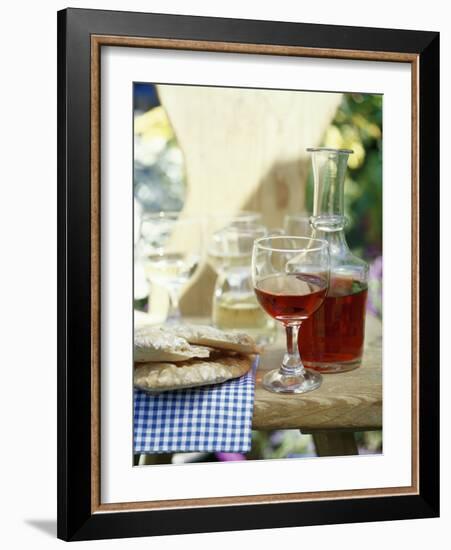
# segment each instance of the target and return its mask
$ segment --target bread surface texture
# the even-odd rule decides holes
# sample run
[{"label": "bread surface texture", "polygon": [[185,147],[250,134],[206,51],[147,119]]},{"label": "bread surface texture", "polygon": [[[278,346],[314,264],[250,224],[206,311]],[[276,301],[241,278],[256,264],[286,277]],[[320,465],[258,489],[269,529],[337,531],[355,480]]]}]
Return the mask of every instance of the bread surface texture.
[{"label": "bread surface texture", "polygon": [[253,357],[244,355],[223,355],[211,360],[193,359],[186,361],[174,363],[168,362],[137,364],[134,369],[134,385],[143,390],[156,392],[215,384],[221,383],[231,379],[240,377],[248,372],[252,365]]},{"label": "bread surface texture", "polygon": [[206,325],[181,325],[174,326],[169,329],[176,336],[184,339],[191,344],[207,346],[214,348],[226,350],[230,350],[242,353],[256,353],[259,351],[253,339],[248,335],[244,333],[236,331],[225,331]]},{"label": "bread surface texture", "polygon": [[150,326],[137,329],[134,336],[134,362],[141,362],[183,361],[193,358],[208,358],[210,354],[210,349],[204,346],[191,345],[185,338],[177,336],[174,332],[161,327],[148,327]]}]

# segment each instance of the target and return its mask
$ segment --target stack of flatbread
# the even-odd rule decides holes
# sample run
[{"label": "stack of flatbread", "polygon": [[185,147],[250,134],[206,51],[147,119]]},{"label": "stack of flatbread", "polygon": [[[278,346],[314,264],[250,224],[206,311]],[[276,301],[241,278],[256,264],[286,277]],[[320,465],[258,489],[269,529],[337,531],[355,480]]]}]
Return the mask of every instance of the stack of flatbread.
[{"label": "stack of flatbread", "polygon": [[134,346],[134,384],[137,388],[152,392],[156,392],[215,384],[242,376],[250,370],[255,355],[259,351],[253,339],[246,334],[232,331],[225,332],[210,326],[198,325],[176,325],[178,326],[160,327],[143,326],[135,331]]}]

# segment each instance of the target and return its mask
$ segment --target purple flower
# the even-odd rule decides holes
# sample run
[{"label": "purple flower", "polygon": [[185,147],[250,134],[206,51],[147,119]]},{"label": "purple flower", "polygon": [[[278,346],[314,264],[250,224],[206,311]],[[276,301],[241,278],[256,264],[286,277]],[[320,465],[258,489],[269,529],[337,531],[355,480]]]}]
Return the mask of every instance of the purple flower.
[{"label": "purple flower", "polygon": [[269,437],[269,441],[272,447],[276,447],[280,446],[283,442],[284,436],[285,435],[283,430],[278,430],[273,432],[271,432]]},{"label": "purple flower", "polygon": [[378,256],[370,265],[369,276],[370,279],[376,279],[380,281],[382,281],[383,266],[383,260],[382,256]]},{"label": "purple flower", "polygon": [[219,462],[220,461],[239,461],[246,460],[245,454],[237,453],[216,452],[215,455]]},{"label": "purple flower", "polygon": [[382,316],[382,291],[383,269],[383,260],[382,256],[379,256],[370,264],[368,286],[368,300],[367,307],[370,312],[381,318]]}]

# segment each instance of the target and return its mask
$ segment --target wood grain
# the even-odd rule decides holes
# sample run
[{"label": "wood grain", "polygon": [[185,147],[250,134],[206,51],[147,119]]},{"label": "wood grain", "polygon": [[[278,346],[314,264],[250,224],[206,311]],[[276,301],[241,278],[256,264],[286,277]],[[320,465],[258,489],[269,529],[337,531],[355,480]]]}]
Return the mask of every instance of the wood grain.
[{"label": "wood grain", "polygon": [[213,506],[244,505],[253,504],[271,504],[275,503],[321,501],[340,499],[376,498],[392,496],[409,495],[418,495],[418,488],[414,486],[375,488],[348,490],[307,492],[303,493],[285,493],[258,495],[219,497],[176,500],[151,501],[139,502],[123,502],[99,505],[94,513],[106,513],[116,511],[155,510],[198,508]]},{"label": "wood grain", "polygon": [[100,310],[100,270],[101,266],[100,227],[100,200],[101,188],[100,165],[100,46],[91,41],[91,159],[91,226],[91,435],[91,511],[94,512],[100,504]]},{"label": "wood grain", "polygon": [[420,352],[419,317],[420,313],[419,306],[419,286],[420,282],[419,275],[420,263],[419,218],[420,214],[419,171],[419,100],[420,65],[418,55],[411,65],[412,101],[412,176],[412,201],[411,205],[412,213],[412,265],[411,269],[412,281],[412,292],[411,296],[412,306],[412,382],[411,386],[412,394],[412,486],[419,486],[419,416],[420,406],[419,402],[420,374]]},{"label": "wood grain", "polygon": [[285,345],[283,332],[277,343],[262,354],[260,367],[257,372],[257,383],[254,407],[253,428],[258,430],[293,429],[297,428],[302,431],[331,430],[352,430],[357,431],[382,429],[382,328],[380,321],[371,316],[367,316],[366,331],[366,344],[361,368],[345,373],[323,375],[323,383],[319,389],[303,395],[285,395],[267,392],[261,385],[261,381],[266,371],[278,366],[285,350]]},{"label": "wood grain", "polygon": [[263,44],[240,43],[158,38],[138,37],[107,35],[92,35],[92,41],[99,45],[136,47],[189,50],[195,51],[241,53],[271,55],[341,59],[373,60],[391,62],[412,62],[417,58],[417,54],[397,52],[318,48]]}]

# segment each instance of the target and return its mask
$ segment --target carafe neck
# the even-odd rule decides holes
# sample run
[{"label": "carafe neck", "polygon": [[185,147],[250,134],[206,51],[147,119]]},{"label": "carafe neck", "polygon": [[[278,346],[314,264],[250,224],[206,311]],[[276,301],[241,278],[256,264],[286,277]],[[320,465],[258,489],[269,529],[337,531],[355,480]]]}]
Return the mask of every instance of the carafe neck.
[{"label": "carafe neck", "polygon": [[335,231],[325,231],[315,230],[315,236],[327,240],[329,247],[329,251],[331,258],[337,257],[349,253],[349,248],[347,243],[344,229],[340,229]]},{"label": "carafe neck", "polygon": [[313,213],[311,220],[312,225],[314,229],[326,233],[331,233],[342,232],[346,224],[346,219],[344,215],[344,186],[348,155],[353,151],[342,149],[318,148],[312,149],[308,149],[311,153],[314,183],[314,190]]}]

